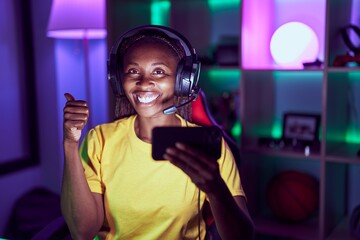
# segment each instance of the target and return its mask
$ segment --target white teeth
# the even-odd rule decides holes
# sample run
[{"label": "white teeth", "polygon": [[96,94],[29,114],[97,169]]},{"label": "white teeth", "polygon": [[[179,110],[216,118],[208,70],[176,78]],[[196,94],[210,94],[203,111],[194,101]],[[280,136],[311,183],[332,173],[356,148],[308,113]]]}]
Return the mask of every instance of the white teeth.
[{"label": "white teeth", "polygon": [[138,98],[139,102],[144,103],[148,103],[156,99],[158,96],[148,96],[142,97],[138,96]]}]

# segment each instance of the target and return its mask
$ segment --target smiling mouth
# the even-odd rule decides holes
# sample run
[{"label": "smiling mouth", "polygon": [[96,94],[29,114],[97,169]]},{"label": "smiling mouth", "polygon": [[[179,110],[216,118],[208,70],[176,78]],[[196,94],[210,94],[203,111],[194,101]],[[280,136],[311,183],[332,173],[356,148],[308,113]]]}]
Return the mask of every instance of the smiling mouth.
[{"label": "smiling mouth", "polygon": [[157,99],[159,95],[153,95],[151,96],[137,96],[138,101],[141,103],[149,103],[156,99],[156,97]]}]

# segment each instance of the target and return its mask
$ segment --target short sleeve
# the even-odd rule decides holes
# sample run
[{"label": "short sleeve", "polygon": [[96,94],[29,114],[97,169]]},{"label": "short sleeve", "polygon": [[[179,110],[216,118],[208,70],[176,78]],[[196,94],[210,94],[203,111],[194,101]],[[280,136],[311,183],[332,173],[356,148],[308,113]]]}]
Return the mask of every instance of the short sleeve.
[{"label": "short sleeve", "polygon": [[222,153],[219,162],[220,173],[227,186],[229,190],[233,196],[245,196],[245,194],[241,184],[240,175],[235,160],[231,151],[229,147],[223,139],[222,142]]},{"label": "short sleeve", "polygon": [[81,145],[80,150],[80,155],[86,178],[91,191],[97,193],[104,194],[104,188],[102,184],[101,177],[101,157],[102,147],[97,134],[96,130],[91,129],[84,139]]}]

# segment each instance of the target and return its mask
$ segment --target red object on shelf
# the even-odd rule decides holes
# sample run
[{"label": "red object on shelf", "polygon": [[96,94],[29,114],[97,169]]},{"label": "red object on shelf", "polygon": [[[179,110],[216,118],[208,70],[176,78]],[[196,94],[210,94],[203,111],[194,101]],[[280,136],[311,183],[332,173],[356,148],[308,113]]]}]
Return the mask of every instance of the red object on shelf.
[{"label": "red object on shelf", "polygon": [[311,217],[318,210],[319,196],[319,185],[316,179],[308,174],[291,170],[285,171],[276,174],[270,181],[267,190],[267,199],[269,207],[274,215],[280,220],[292,223],[305,221]]}]

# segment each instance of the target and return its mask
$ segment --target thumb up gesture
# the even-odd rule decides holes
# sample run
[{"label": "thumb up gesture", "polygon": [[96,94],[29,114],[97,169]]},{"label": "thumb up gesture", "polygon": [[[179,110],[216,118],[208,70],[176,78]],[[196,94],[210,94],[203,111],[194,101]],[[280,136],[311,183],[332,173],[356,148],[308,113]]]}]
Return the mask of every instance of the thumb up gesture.
[{"label": "thumb up gesture", "polygon": [[78,143],[80,139],[82,130],[84,127],[89,117],[89,109],[86,101],[79,100],[75,100],[75,99],[70,93],[65,93],[64,95],[67,101],[63,111],[64,113],[63,127],[64,135],[64,141],[74,142]]}]

